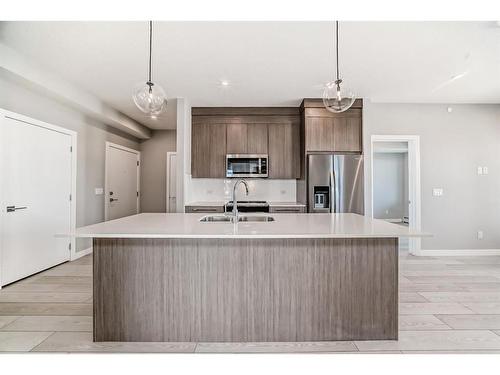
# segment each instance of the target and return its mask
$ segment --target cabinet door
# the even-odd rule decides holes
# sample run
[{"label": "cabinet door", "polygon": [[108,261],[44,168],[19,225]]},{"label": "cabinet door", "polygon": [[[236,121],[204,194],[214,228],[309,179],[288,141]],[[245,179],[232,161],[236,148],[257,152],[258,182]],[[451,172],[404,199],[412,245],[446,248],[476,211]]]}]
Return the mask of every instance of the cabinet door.
[{"label": "cabinet door", "polygon": [[285,123],[283,124],[268,124],[268,130],[269,144],[268,148],[269,160],[269,178],[274,178],[289,179],[300,178],[300,142],[299,125],[291,123]]},{"label": "cabinet door", "polygon": [[268,128],[267,124],[256,123],[254,124],[247,124],[247,152],[250,154],[268,154]]},{"label": "cabinet door", "polygon": [[207,124],[200,123],[192,125],[192,177],[222,178],[225,177],[226,138],[226,124]]},{"label": "cabinet door", "polygon": [[345,117],[341,118],[334,118],[333,143],[333,150],[341,152],[348,151],[361,152],[361,118],[357,117]]},{"label": "cabinet door", "polygon": [[247,149],[247,137],[248,139],[247,130],[247,124],[237,123],[232,124],[227,124],[227,154],[245,154],[250,152]]},{"label": "cabinet door", "polygon": [[333,151],[334,123],[334,118],[328,117],[312,117],[308,118],[306,117],[305,131],[306,143],[306,151]]},{"label": "cabinet door", "polygon": [[224,211],[224,206],[185,206],[185,212],[188,213],[223,213]]}]

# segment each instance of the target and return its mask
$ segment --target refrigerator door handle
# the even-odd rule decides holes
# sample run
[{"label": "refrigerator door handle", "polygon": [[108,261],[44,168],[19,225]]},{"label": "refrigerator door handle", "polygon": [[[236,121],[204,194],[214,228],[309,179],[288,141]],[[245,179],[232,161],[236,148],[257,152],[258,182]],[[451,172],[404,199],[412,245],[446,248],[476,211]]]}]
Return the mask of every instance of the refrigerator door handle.
[{"label": "refrigerator door handle", "polygon": [[331,172],[330,170],[330,212],[334,212],[334,214],[337,210],[336,205],[336,194],[335,177],[333,169]]}]

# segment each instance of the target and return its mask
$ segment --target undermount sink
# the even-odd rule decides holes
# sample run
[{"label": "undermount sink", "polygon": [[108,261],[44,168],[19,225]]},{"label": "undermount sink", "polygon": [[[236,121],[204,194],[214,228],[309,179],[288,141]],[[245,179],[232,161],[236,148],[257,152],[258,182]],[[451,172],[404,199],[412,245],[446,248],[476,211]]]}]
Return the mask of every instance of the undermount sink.
[{"label": "undermount sink", "polygon": [[[270,216],[239,216],[238,219],[239,222],[270,222],[274,221],[274,218]],[[201,217],[200,222],[231,222],[232,217],[231,216],[221,215],[208,215],[208,216]]]}]

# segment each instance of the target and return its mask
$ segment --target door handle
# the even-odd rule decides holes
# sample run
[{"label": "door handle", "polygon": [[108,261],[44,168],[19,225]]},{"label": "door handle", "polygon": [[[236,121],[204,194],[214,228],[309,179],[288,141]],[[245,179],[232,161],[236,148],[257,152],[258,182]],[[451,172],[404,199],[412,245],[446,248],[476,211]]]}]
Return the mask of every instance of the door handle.
[{"label": "door handle", "polygon": [[26,208],[28,207],[24,206],[20,207],[12,206],[7,206],[6,209],[7,212],[14,212],[18,210],[28,209]]},{"label": "door handle", "polygon": [[118,199],[116,198],[110,198],[110,202],[118,201]]}]

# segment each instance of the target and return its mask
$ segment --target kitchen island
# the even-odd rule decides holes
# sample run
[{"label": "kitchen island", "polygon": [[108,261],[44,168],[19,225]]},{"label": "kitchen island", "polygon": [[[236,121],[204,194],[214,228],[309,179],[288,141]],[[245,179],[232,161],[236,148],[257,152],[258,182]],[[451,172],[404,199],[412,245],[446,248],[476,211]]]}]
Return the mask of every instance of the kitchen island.
[{"label": "kitchen island", "polygon": [[225,342],[355,340],[398,339],[398,238],[423,236],[404,227],[354,214],[276,214],[271,222],[201,222],[202,214],[140,214],[77,229],[75,237],[93,237],[94,341],[160,341]]}]

